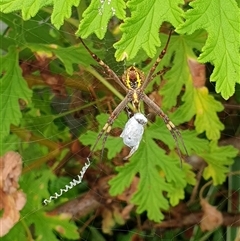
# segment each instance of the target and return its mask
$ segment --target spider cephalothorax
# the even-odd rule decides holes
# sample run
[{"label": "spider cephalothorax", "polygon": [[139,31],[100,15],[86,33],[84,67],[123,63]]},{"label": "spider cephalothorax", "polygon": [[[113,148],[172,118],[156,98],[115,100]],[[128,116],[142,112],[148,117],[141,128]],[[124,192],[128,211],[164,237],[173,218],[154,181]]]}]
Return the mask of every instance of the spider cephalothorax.
[{"label": "spider cephalothorax", "polygon": [[[187,151],[183,142],[180,132],[170,120],[169,118],[158,105],[147,96],[144,91],[151,80],[157,75],[163,74],[167,70],[162,70],[155,73],[156,68],[166,53],[167,48],[169,44],[171,33],[164,48],[159,55],[156,61],[146,76],[146,78],[142,71],[137,68],[132,66],[127,69],[122,76],[122,79],[119,78],[115,72],[96,55],[87,47],[85,43],[81,40],[83,44],[92,57],[94,59],[101,65],[108,74],[115,82],[119,84],[126,93],[125,97],[120,103],[113,111],[109,117],[106,123],[99,134],[95,143],[92,148],[91,152],[89,156],[91,156],[98,142],[104,133],[102,155],[104,149],[104,145],[108,136],[110,132],[114,121],[122,110],[131,102],[134,108],[134,112],[140,113],[140,102],[142,101],[155,111],[156,114],[162,118],[166,126],[172,135],[176,143],[179,156],[182,161],[178,138],[179,136],[180,141],[184,148],[187,154]],[[130,157],[130,155],[127,156]]]},{"label": "spider cephalothorax", "polygon": [[134,108],[134,112],[140,112],[140,103],[139,101],[143,98],[141,97],[143,90],[142,92],[142,88],[141,88],[144,81],[145,77],[143,72],[137,68],[133,66],[131,66],[126,70],[122,76],[122,79],[123,83],[127,88],[128,89],[127,94],[129,102],[132,102],[132,104]]},{"label": "spider cephalothorax", "polygon": [[140,88],[141,87],[145,77],[142,71],[133,66],[131,66],[126,70],[122,76],[122,80],[125,86],[130,90],[130,89],[135,90]]}]

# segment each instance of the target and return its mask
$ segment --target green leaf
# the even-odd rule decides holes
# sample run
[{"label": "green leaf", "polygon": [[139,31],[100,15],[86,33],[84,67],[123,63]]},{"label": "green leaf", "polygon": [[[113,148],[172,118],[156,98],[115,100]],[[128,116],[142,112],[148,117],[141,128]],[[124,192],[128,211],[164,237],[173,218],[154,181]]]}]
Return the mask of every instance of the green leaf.
[{"label": "green leaf", "polygon": [[125,2],[122,0],[92,0],[89,6],[84,12],[82,21],[81,21],[77,32],[76,33],[77,35],[82,37],[83,38],[87,38],[90,34],[95,33],[98,38],[103,39],[104,36],[107,30],[107,25],[111,17],[115,16],[115,15],[120,19],[124,19],[125,15]]},{"label": "green leaf", "polygon": [[[160,140],[166,144],[171,149],[169,150],[173,150],[176,148],[176,144],[172,136],[162,120],[163,119],[157,118],[156,122],[147,129],[148,132],[151,136],[151,138]],[[184,143],[188,151],[193,150],[198,153],[199,152],[203,152],[208,144],[208,141],[197,137],[198,133],[196,131],[192,131],[188,130],[182,131],[180,130]],[[180,148],[184,154],[184,149],[180,144]],[[174,117],[170,119],[174,120]]]},{"label": "green leaf", "polygon": [[216,101],[213,97],[209,95],[208,90],[205,86],[201,88],[195,89],[195,96],[194,94],[195,99],[196,100],[194,100],[197,112],[195,121],[196,129],[197,133],[201,133],[206,130],[206,134],[209,140],[218,140],[220,137],[220,131],[224,129],[224,126],[220,121],[216,113],[217,112],[222,111],[224,108],[220,102]]},{"label": "green leaf", "polygon": [[[39,236],[38,237],[38,240],[41,240],[43,229],[44,231],[44,239],[53,241],[57,241],[59,240],[56,236],[54,231],[56,231],[63,237],[65,237],[69,239],[79,239],[79,234],[77,230],[77,226],[72,222],[70,222],[71,217],[69,216],[71,215],[62,214],[57,216],[47,215],[47,214],[43,212],[39,212],[34,215],[30,215],[32,216],[28,218],[28,222],[30,226],[31,222],[34,223],[35,231],[35,235]],[[36,216],[34,216],[37,215],[37,219]]]},{"label": "green leaf", "polygon": [[[72,222],[70,222],[71,217],[67,215],[63,215],[57,216],[47,215],[44,210],[42,200],[47,199],[52,195],[48,191],[48,185],[50,180],[55,180],[56,178],[50,170],[44,169],[44,165],[42,168],[26,174],[23,177],[20,184],[24,192],[27,196],[27,203],[22,211],[22,215],[27,217],[25,220],[29,227],[34,223],[34,234],[40,241],[44,229],[44,238],[47,240],[57,241],[58,239],[55,234],[55,230],[62,236],[71,239],[78,239],[79,236],[76,225]],[[34,215],[29,215],[30,212],[31,214],[34,210]]]},{"label": "green leaf", "polygon": [[200,138],[198,137],[198,133],[195,131],[186,130],[181,132],[184,143],[189,151],[192,150],[196,153],[202,152],[208,150],[207,145],[208,147],[209,142],[205,139]]},{"label": "green leaf", "polygon": [[[108,159],[112,159],[114,157],[120,152],[123,147],[123,143],[121,138],[120,137],[116,138],[116,137],[109,136],[105,144],[105,148],[108,149],[108,153],[107,155]],[[78,139],[85,145],[89,145],[93,146],[93,142],[94,144],[97,139],[98,135],[98,133],[92,131],[88,131]],[[100,140],[95,148],[94,152],[95,151],[102,150],[103,146],[103,144],[101,140]]]},{"label": "green leaf", "polygon": [[196,183],[195,173],[192,171],[192,166],[188,165],[185,165],[183,166],[184,170],[185,174],[186,172],[186,179],[187,183],[194,186]]},{"label": "green leaf", "polygon": [[[50,194],[51,193],[59,193],[59,189],[60,190],[67,185],[65,184],[67,184],[71,182],[73,178],[71,177],[58,177],[58,178],[50,182],[49,187]],[[66,198],[70,199],[76,197],[79,193],[78,187],[77,189],[76,187],[69,190],[68,191],[68,192],[62,194],[61,198]]]},{"label": "green leaf", "polygon": [[51,21],[54,26],[58,29],[59,29],[61,25],[63,25],[65,17],[66,18],[70,18],[71,14],[71,10],[72,6],[76,6],[76,8],[79,4],[80,0],[53,0],[54,4],[53,12],[51,17]]},{"label": "green leaf", "polygon": [[[138,149],[130,159],[130,161],[121,167],[117,167],[118,174],[110,182],[111,187],[110,190],[111,195],[115,196],[123,192],[129,186],[136,175],[139,175],[140,179],[137,191],[132,198],[131,202],[138,206],[137,211],[140,213],[146,210],[149,218],[158,222],[164,217],[160,210],[166,210],[169,206],[169,202],[173,205],[177,205],[180,199],[184,198],[183,193],[187,183],[194,185],[195,183],[195,176],[188,164],[184,164],[182,169],[180,169],[180,160],[175,151],[176,147],[174,139],[161,118],[157,118],[155,123],[146,128],[143,138]],[[208,151],[208,141],[197,137],[197,132],[188,130],[186,131],[182,131],[183,140],[188,150],[193,150],[197,152],[203,153]],[[110,136],[106,143],[106,147],[111,154],[111,158],[115,154],[120,151],[123,145],[122,138]],[[94,145],[99,132],[88,131],[88,132],[80,137],[82,143],[90,145]],[[122,112],[121,114],[114,123],[115,127],[123,128],[126,121],[126,115]],[[164,151],[156,144],[155,140],[161,140],[171,149],[170,155],[166,155]],[[100,121],[100,128],[106,123],[108,116],[104,114],[102,114],[96,117],[99,123]],[[95,150],[101,150],[102,146],[98,144]],[[166,197],[165,193],[166,191],[170,201]]]},{"label": "green leaf", "polygon": [[45,56],[46,54],[50,59],[54,55],[60,60],[61,60],[65,67],[66,71],[69,75],[72,75],[74,70],[73,68],[73,64],[80,64],[84,66],[89,66],[89,64],[96,64],[96,63],[82,45],[77,45],[63,48],[63,47],[57,45],[53,45],[33,44],[28,44],[27,47],[31,49],[32,52],[37,52],[37,54],[41,56],[41,55]]},{"label": "green leaf", "polygon": [[[188,82],[189,78],[191,78],[188,62],[189,58],[195,58],[195,51],[196,49],[200,51],[205,41],[206,35],[206,31],[196,31],[195,33],[189,36],[175,35],[171,36],[170,44],[169,44],[166,55],[163,60],[167,57],[170,61],[164,65],[167,66],[172,66],[170,70],[163,76],[167,81],[160,90],[160,94],[164,96],[162,104],[163,109],[169,109],[177,104],[177,98],[181,91],[184,84]],[[164,46],[167,39],[166,35],[163,44]],[[170,57],[174,56],[173,63]]]},{"label": "green leaf", "polygon": [[206,35],[204,31],[197,30],[192,36],[172,36],[166,57],[169,58],[174,54],[174,60],[173,67],[169,70],[165,76],[167,80],[166,84],[161,88],[160,93],[164,95],[163,102],[163,108],[169,108],[176,104],[177,97],[182,89],[183,83],[186,86],[184,95],[183,95],[182,99],[185,103],[177,109],[177,110],[171,117],[176,125],[190,120],[196,115],[195,125],[198,133],[206,132],[207,137],[212,140],[216,140],[220,138],[220,132],[224,127],[217,115],[218,112],[223,110],[223,106],[210,95],[205,87],[197,88],[194,86],[188,62],[191,58],[195,59],[196,58],[194,50],[196,49],[200,50],[205,40]]},{"label": "green leaf", "polygon": [[39,10],[44,6],[50,5],[52,2],[52,0],[1,0],[0,5],[0,11],[4,13],[9,13],[15,11],[21,10],[22,12],[22,16],[24,20],[27,20],[36,15]]},{"label": "green leaf", "polygon": [[240,83],[240,66],[239,55],[240,43],[239,38],[240,34],[239,9],[235,0],[231,0],[227,1],[223,0],[215,1],[201,0],[197,0],[190,3],[191,9],[187,11],[185,15],[186,21],[176,30],[180,33],[186,33],[190,34],[200,28],[205,29],[208,33],[208,38],[205,45],[202,50],[203,53],[200,55],[199,60],[204,63],[211,62],[215,67],[210,79],[212,81],[216,82],[216,91],[219,93],[226,99],[233,95],[236,83]]},{"label": "green leaf", "polygon": [[224,125],[220,121],[216,113],[223,110],[222,104],[214,99],[213,96],[209,95],[208,89],[205,87],[198,88],[194,88],[190,79],[186,86],[186,91],[182,99],[186,102],[177,109],[177,110],[171,117],[175,120],[177,124],[182,123],[190,120],[196,113],[196,118],[194,123],[196,127],[196,131],[199,133],[206,132],[208,139],[213,140],[218,140],[220,137],[220,131],[224,129]]},{"label": "green leaf", "polygon": [[223,183],[226,179],[226,175],[229,171],[229,167],[233,162],[233,158],[237,156],[238,152],[239,151],[232,146],[223,146],[219,147],[215,141],[214,141],[210,143],[210,148],[209,152],[207,152],[199,154],[208,164],[208,165],[204,170],[203,176],[206,180],[210,178],[214,179],[213,180],[213,184],[215,185],[219,185]]},{"label": "green leaf", "polygon": [[[162,149],[156,144],[155,140],[161,140],[173,151],[177,147],[173,138],[161,119],[157,118],[156,122],[146,129],[140,145],[137,151],[124,166],[116,168],[118,172],[117,176],[110,181],[110,194],[114,196],[119,194],[129,187],[134,177],[138,175],[140,179],[137,190],[132,199],[131,202],[137,206],[137,213],[147,212],[149,219],[159,222],[163,217],[161,210],[165,210],[169,208],[169,203],[176,206],[180,200],[184,198],[184,189],[187,183],[195,185],[195,176],[189,165],[184,164],[182,170],[179,169],[179,157],[172,151],[170,155],[166,155]],[[217,183],[224,180],[229,165],[233,162],[232,158],[236,155],[236,151],[231,147],[218,147],[211,144],[209,149],[209,144],[207,140],[198,138],[198,133],[194,131],[182,131],[183,140],[186,146],[187,150],[194,150],[195,153],[203,157],[209,165],[205,170],[205,178],[214,177]],[[95,143],[98,133],[91,132],[92,139],[87,142],[92,145]],[[119,147],[115,143],[110,147],[113,153],[119,151]],[[107,121],[107,116],[100,115],[97,119],[103,123]],[[207,95],[205,97],[214,107],[215,100]],[[116,125],[123,128],[123,123],[121,119]],[[87,136],[83,135],[79,140],[85,140]],[[101,150],[101,146],[97,146],[97,150]],[[222,158],[220,164],[216,161]],[[107,139],[106,146],[108,145],[108,141],[113,142]],[[214,115],[207,112],[209,116]],[[167,193],[168,200],[164,194]]]},{"label": "green leaf", "polygon": [[170,202],[172,206],[176,206],[179,202],[179,199],[184,199],[185,195],[184,194],[184,190],[180,188],[176,188],[168,192],[168,197],[170,198]]},{"label": "green leaf", "polygon": [[10,47],[7,55],[1,58],[0,73],[1,73],[0,86],[0,105],[1,133],[1,138],[0,142],[2,142],[2,138],[6,137],[10,131],[10,124],[19,125],[22,115],[20,110],[19,101],[21,99],[28,103],[32,95],[32,91],[28,87],[26,82],[22,76],[22,72],[18,62],[18,52],[16,48]]},{"label": "green leaf", "polygon": [[19,232],[19,230],[22,230],[22,222],[19,222],[15,224],[5,236],[1,237],[1,240],[4,241],[10,241],[8,240],[15,241],[20,241],[18,240],[24,241],[28,241],[28,237],[27,239],[25,232]]},{"label": "green leaf", "polygon": [[[176,206],[179,202],[179,200],[184,199],[185,195],[184,194],[184,189],[181,187],[185,187],[186,183],[193,185],[197,184],[196,183],[195,175],[192,171],[192,167],[188,165],[183,165],[183,170],[180,172],[179,173],[178,178],[173,177],[175,178],[170,179],[168,178],[172,175],[167,174],[169,173],[169,169],[166,173],[166,171],[163,172],[166,174],[166,178],[171,184],[172,185],[167,194],[168,198],[170,199],[169,201],[172,206]],[[178,171],[176,170],[171,170],[173,173]]]},{"label": "green leaf", "polygon": [[163,219],[163,215],[160,210],[161,209],[167,210],[169,206],[167,200],[163,194],[164,191],[168,191],[171,187],[158,172],[155,166],[158,165],[165,156],[163,152],[158,150],[160,150],[150,138],[151,143],[148,143],[151,148],[147,149],[143,142],[141,143],[138,151],[134,154],[129,163],[125,164],[125,166],[117,168],[119,174],[109,182],[111,186],[110,190],[110,194],[114,196],[123,192],[125,188],[129,186],[134,176],[138,173],[140,174],[140,181],[138,186],[138,190],[135,194],[131,201],[138,206],[137,212],[141,214],[144,210],[148,212],[148,217],[152,220],[158,222]]},{"label": "green leaf", "polygon": [[[120,173],[109,182],[111,186],[110,190],[110,194],[114,196],[123,192],[131,183],[135,175],[139,174],[140,178],[137,191],[132,198],[131,202],[138,206],[137,211],[138,213],[142,213],[143,211],[147,211],[149,219],[159,222],[163,217],[161,210],[168,210],[169,204],[164,193],[167,192],[172,204],[176,205],[180,199],[184,198],[183,194],[183,190],[187,183],[187,176],[191,176],[190,173],[189,168],[185,168],[185,163],[183,170],[179,170],[179,157],[174,156],[174,157],[167,156],[161,148],[160,149],[153,139],[162,139],[171,146],[174,140],[170,141],[173,138],[168,130],[168,137],[165,131],[166,127],[163,128],[157,121],[156,123],[145,130],[145,134],[137,152],[131,157],[129,163],[127,163],[122,167],[118,167],[116,170]],[[194,183],[192,177],[189,182]],[[178,193],[175,193],[174,190],[178,190]]]},{"label": "green leaf", "polygon": [[133,1],[128,1],[127,5],[132,15],[126,19],[120,28],[123,33],[121,40],[114,45],[117,50],[115,56],[118,61],[125,59],[125,58],[130,59],[134,58],[141,47],[146,52],[149,57],[153,57],[156,53],[156,48],[160,46],[161,44],[159,37],[159,28],[164,21],[168,21],[175,27],[183,22],[181,16],[183,12],[179,5],[185,2],[181,0],[152,1],[144,0],[131,0]]},{"label": "green leaf", "polygon": [[48,190],[48,184],[50,180],[54,180],[56,178],[50,170],[48,170],[41,168],[41,170],[37,168],[34,172],[30,172],[24,175],[21,181],[20,185],[23,190],[27,195],[27,200],[31,205],[25,205],[24,210],[23,208],[23,213],[27,214],[32,211],[32,206],[36,208],[42,208],[43,203],[42,202],[43,199],[49,198],[50,194]]},{"label": "green leaf", "polygon": [[[63,48],[59,46],[55,49],[52,49],[53,53],[62,61],[66,69],[66,72],[70,75],[74,74],[73,73],[73,64],[80,64],[84,66],[88,66],[90,64],[95,65],[96,63],[89,54],[86,50],[82,45],[78,46],[72,46],[67,48]],[[97,54],[95,50],[94,52]]]},{"label": "green leaf", "polygon": [[19,147],[20,139],[19,137],[14,134],[9,134],[9,135],[5,137],[1,143],[0,148],[0,156],[3,156],[6,152],[11,151],[17,151]]},{"label": "green leaf", "polygon": [[[114,137],[110,135],[109,135],[105,144],[105,148],[109,150],[107,155],[108,159],[111,159],[116,156],[116,154],[120,152],[124,145],[123,146],[122,138],[118,137]],[[98,135],[101,130],[102,127],[103,129],[104,124],[101,125],[103,126],[99,126],[99,131],[97,132],[91,131],[87,131],[84,135],[80,136],[79,140],[85,145],[91,145],[91,147],[94,145],[98,137]],[[123,128],[126,118],[124,113],[121,113],[115,122],[114,121],[113,130],[115,127],[119,127]],[[106,123],[109,116],[110,115],[105,114],[101,114],[97,116],[97,119],[99,123]],[[102,150],[102,144],[103,144],[101,140],[99,140],[99,141],[96,147],[95,146],[95,151],[100,150]]]}]

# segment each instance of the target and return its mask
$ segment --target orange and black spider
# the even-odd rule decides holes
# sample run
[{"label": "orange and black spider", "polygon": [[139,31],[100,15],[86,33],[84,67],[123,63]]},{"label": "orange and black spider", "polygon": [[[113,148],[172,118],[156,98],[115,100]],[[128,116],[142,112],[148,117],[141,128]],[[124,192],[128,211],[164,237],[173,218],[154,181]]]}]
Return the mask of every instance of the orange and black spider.
[{"label": "orange and black spider", "polygon": [[165,69],[154,74],[156,68],[166,53],[171,37],[171,33],[170,33],[166,44],[164,48],[159,55],[156,61],[150,70],[146,77],[143,72],[134,66],[129,67],[123,74],[121,80],[114,71],[95,54],[86,46],[86,45],[81,38],[82,43],[93,59],[97,61],[104,69],[109,76],[125,90],[126,94],[124,98],[120,103],[113,111],[109,117],[106,123],[98,135],[97,139],[90,152],[89,157],[91,156],[98,142],[104,133],[102,154],[103,154],[104,146],[108,136],[111,130],[113,123],[123,109],[126,108],[129,102],[132,103],[135,113],[140,113],[140,102],[142,101],[146,103],[150,108],[154,110],[156,114],[162,118],[166,126],[172,135],[177,147],[178,153],[182,163],[182,158],[179,146],[178,136],[180,141],[183,146],[186,153],[187,151],[185,146],[180,132],[170,120],[168,116],[164,113],[162,109],[145,94],[144,91],[152,79],[158,75],[165,73]]}]

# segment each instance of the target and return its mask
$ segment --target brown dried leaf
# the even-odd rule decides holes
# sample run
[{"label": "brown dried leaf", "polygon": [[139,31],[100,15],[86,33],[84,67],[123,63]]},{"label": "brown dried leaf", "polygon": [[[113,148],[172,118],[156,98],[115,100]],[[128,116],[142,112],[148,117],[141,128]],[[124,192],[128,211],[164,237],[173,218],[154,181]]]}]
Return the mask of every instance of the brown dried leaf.
[{"label": "brown dried leaf", "polygon": [[119,200],[126,201],[128,203],[130,203],[130,200],[134,194],[137,190],[137,187],[139,182],[139,178],[135,177],[134,178],[132,182],[130,187],[126,189],[123,193],[117,196]]},{"label": "brown dried leaf", "polygon": [[20,216],[19,211],[22,209],[26,202],[26,199],[25,194],[20,191],[15,192],[14,195],[4,193],[1,189],[0,192],[0,210],[4,210],[1,218],[0,219],[0,237],[1,237],[8,233],[11,228],[18,222]]},{"label": "brown dried leaf", "polygon": [[6,193],[10,194],[16,191],[19,186],[18,184],[18,180],[22,170],[22,161],[21,157],[18,153],[11,151],[6,153],[3,157],[0,157],[0,189],[1,189]]},{"label": "brown dried leaf", "polygon": [[56,74],[52,74],[50,71],[46,70],[45,71],[41,71],[41,76],[44,82],[51,87],[52,91],[57,95],[62,96],[66,96],[66,90],[64,84],[64,78],[60,75]]},{"label": "brown dried leaf", "polygon": [[19,187],[18,180],[22,170],[22,160],[20,155],[15,152],[11,151],[7,153],[2,157],[0,157],[0,211],[4,210],[0,220],[0,238],[9,232],[9,231],[19,219],[20,216],[19,212],[24,206],[26,202],[26,196],[22,191],[18,191],[17,188]]},{"label": "brown dried leaf", "polygon": [[205,64],[201,64],[194,59],[190,58],[188,60],[188,63],[192,77],[194,86],[197,88],[199,88],[205,86],[206,78]]},{"label": "brown dried leaf", "polygon": [[202,207],[204,214],[201,221],[200,226],[201,230],[204,231],[210,231],[215,229],[220,226],[223,222],[223,217],[221,212],[219,211],[213,206],[208,203],[206,199],[202,199],[200,203]]},{"label": "brown dried leaf", "polygon": [[139,182],[139,178],[135,177],[134,178],[132,182],[130,187],[126,189],[123,193],[117,196],[118,199],[124,201],[125,201],[129,204],[127,206],[123,208],[121,212],[121,216],[123,220],[126,220],[130,218],[130,213],[134,207],[134,206],[130,201],[132,197],[137,190],[137,187]]},{"label": "brown dried leaf", "polygon": [[121,213],[123,219],[126,220],[130,218],[130,214],[133,208],[135,207],[134,204],[130,204],[125,207],[123,209]]}]

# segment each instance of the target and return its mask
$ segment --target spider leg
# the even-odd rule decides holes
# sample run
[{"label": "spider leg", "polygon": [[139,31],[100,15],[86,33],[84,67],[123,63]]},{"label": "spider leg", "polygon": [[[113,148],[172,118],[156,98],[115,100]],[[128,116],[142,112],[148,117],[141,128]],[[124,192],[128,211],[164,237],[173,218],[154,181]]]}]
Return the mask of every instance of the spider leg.
[{"label": "spider leg", "polygon": [[156,61],[150,70],[144,82],[143,83],[141,88],[144,90],[145,90],[145,89],[149,83],[153,78],[152,76],[158,65],[160,63],[167,51],[167,50],[170,40],[172,32],[173,31],[170,31],[168,39],[166,44],[164,48],[159,55]]},{"label": "spider leg", "polygon": [[88,159],[92,156],[92,155],[99,141],[102,137],[104,134],[102,145],[101,160],[102,160],[105,144],[108,136],[112,128],[112,126],[115,120],[123,109],[126,107],[129,102],[129,96],[127,95],[113,111],[109,117],[106,123],[98,135],[96,141],[93,146],[90,153],[89,152]]},{"label": "spider leg", "polygon": [[[169,126],[167,124],[167,127],[171,133],[172,133],[173,130],[174,134],[174,135],[172,134],[173,136],[175,135],[176,139],[174,138],[176,143],[177,143],[179,142],[175,140],[177,140],[177,137],[179,137],[181,143],[187,156],[189,156],[188,152],[185,145],[181,134],[179,130],[180,129],[177,129],[175,125],[168,119],[169,120],[168,124],[169,122]],[[179,148],[178,151],[179,153]],[[170,126],[170,128],[168,127]]]},{"label": "spider leg", "polygon": [[160,76],[164,74],[169,70],[172,68],[169,67],[168,67],[164,68],[164,69],[159,71],[153,75],[152,74],[151,80],[155,78],[156,76],[160,75]]},{"label": "spider leg", "polygon": [[91,51],[81,38],[80,39],[80,40],[87,51],[88,51],[92,58],[102,66],[108,74],[108,75],[112,77],[114,81],[120,85],[127,93],[128,89],[122,82],[114,71],[105,63],[95,54]]},{"label": "spider leg", "polygon": [[179,158],[180,156],[181,166],[182,168],[182,156],[180,151],[179,138],[182,146],[183,146],[184,150],[188,156],[188,153],[185,145],[180,132],[170,120],[169,118],[156,103],[151,100],[147,95],[143,93],[142,98],[142,100],[160,116],[163,120],[166,126],[172,135],[177,147]]}]

